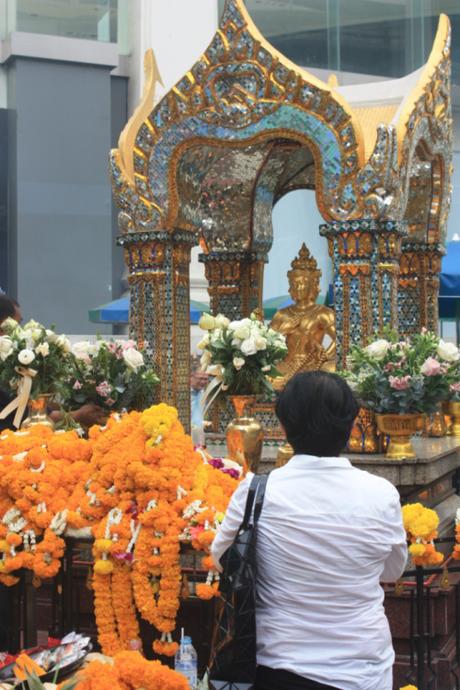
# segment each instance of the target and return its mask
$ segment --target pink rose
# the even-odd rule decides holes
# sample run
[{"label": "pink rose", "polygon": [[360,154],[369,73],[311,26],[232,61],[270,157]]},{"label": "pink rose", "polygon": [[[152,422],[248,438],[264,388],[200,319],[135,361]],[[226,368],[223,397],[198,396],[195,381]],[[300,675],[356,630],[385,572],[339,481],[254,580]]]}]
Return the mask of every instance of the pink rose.
[{"label": "pink rose", "polygon": [[82,384],[77,380],[76,380],[73,385],[73,389],[76,390],[80,390],[82,388]]},{"label": "pink rose", "polygon": [[450,391],[455,392],[455,393],[460,392],[460,380],[459,382],[455,382],[455,383],[450,385]]},{"label": "pink rose", "polygon": [[137,345],[135,341],[131,339],[130,339],[123,343],[123,350],[131,349],[136,348]]},{"label": "pink rose", "polygon": [[438,375],[442,373],[442,367],[439,361],[432,357],[428,357],[423,364],[420,371],[423,375],[428,377]]},{"label": "pink rose", "polygon": [[396,390],[404,390],[410,387],[411,375],[407,375],[402,377],[394,376],[389,376],[389,383],[392,388]]},{"label": "pink rose", "polygon": [[108,345],[108,350],[118,359],[122,359],[123,355],[123,350],[122,346],[118,343],[114,342],[110,342]]},{"label": "pink rose", "polygon": [[110,384],[106,381],[104,381],[95,387],[98,394],[102,397],[107,398],[110,394],[112,392],[112,388]]}]

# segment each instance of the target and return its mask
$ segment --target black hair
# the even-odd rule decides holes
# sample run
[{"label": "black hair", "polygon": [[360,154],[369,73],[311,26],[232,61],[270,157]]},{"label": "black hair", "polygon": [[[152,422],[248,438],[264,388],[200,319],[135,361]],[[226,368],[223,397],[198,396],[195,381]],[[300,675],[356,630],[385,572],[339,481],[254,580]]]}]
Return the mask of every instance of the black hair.
[{"label": "black hair", "polygon": [[16,310],[19,306],[16,300],[10,298],[5,295],[0,295],[0,324],[9,317],[14,318],[16,313]]},{"label": "black hair", "polygon": [[276,414],[285,431],[287,439],[297,454],[313,455],[321,457],[335,457],[344,449],[349,439],[353,424],[359,410],[359,406],[349,386],[340,376],[322,371],[313,371],[296,374],[287,384],[278,396],[276,404]]}]

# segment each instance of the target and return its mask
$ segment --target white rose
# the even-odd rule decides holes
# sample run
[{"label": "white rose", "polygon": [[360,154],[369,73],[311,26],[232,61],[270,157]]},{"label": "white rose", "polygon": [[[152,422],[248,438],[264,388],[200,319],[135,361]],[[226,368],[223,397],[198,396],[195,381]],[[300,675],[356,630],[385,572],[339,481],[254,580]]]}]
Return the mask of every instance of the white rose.
[{"label": "white rose", "polygon": [[383,359],[387,353],[390,347],[390,343],[384,339],[379,339],[364,348],[365,352],[374,359],[378,361]]},{"label": "white rose", "polygon": [[[90,357],[91,345],[89,341],[80,341],[73,344],[72,348],[72,352],[75,357],[80,360],[89,361]],[[57,336],[55,341],[57,344]]]},{"label": "white rose", "polygon": [[19,329],[19,325],[17,321],[11,317],[7,317],[1,324],[1,330],[5,332],[5,333],[12,334],[18,329]]},{"label": "white rose", "polygon": [[242,342],[241,347],[241,351],[244,355],[249,356],[255,354],[257,351],[256,342],[255,344],[255,339],[251,337],[249,337]]},{"label": "white rose", "polygon": [[92,356],[97,355],[101,347],[107,347],[107,343],[105,341],[101,340],[97,340],[94,342],[89,342],[88,345],[89,345],[88,350],[88,354]]},{"label": "white rose", "polygon": [[14,349],[12,339],[8,336],[0,336],[0,357],[1,361],[4,361],[10,356]]},{"label": "white rose", "polygon": [[460,358],[460,354],[458,349],[455,344],[447,342],[440,340],[437,350],[437,354],[444,360],[448,362],[455,362]]},{"label": "white rose", "polygon": [[238,372],[245,364],[245,358],[235,357],[233,359],[233,365]]},{"label": "white rose", "polygon": [[71,344],[69,339],[64,335],[59,335],[56,340],[56,343],[58,347],[62,350],[67,353],[71,351]]},{"label": "white rose", "polygon": [[251,331],[249,326],[240,324],[234,331],[234,337],[243,341],[249,338],[251,334]]},{"label": "white rose", "polygon": [[197,348],[201,350],[203,350],[208,346],[209,342],[209,336],[207,332],[202,339],[197,345]]},{"label": "white rose", "polygon": [[216,321],[214,317],[207,313],[203,313],[199,321],[199,327],[203,330],[212,330],[214,329],[216,325]]},{"label": "white rose", "polygon": [[136,371],[144,365],[144,359],[142,355],[139,351],[134,348],[130,348],[123,351],[123,358],[128,367]]},{"label": "white rose", "polygon": [[34,329],[30,329],[31,337],[34,342],[36,342],[40,340],[42,336],[42,330],[39,328],[32,328]]},{"label": "white rose", "polygon": [[35,320],[34,319],[30,319],[27,323],[24,324],[24,329],[39,329],[41,328],[41,324]]},{"label": "white rose", "polygon": [[230,321],[228,318],[221,314],[219,314],[215,319],[216,326],[220,328],[224,329],[228,327],[230,323]]},{"label": "white rose", "polygon": [[255,344],[258,351],[262,351],[266,349],[267,347],[267,340],[263,337],[259,335],[255,337]]},{"label": "white rose", "polygon": [[45,334],[46,332],[46,337],[48,341],[48,342],[55,343],[58,337],[56,333],[52,330],[50,329],[46,329]]},{"label": "white rose", "polygon": [[34,352],[30,349],[24,349],[19,352],[18,357],[19,362],[24,365],[28,365],[35,359],[35,355]]},{"label": "white rose", "polygon": [[41,355],[46,358],[49,354],[49,346],[48,342],[43,342],[36,347],[35,350],[36,353]]},{"label": "white rose", "polygon": [[218,341],[222,339],[223,333],[222,329],[220,328],[215,328],[211,334],[210,335],[210,339],[211,343],[213,343]]},{"label": "white rose", "polygon": [[265,372],[267,372],[271,370],[271,366],[270,365],[266,365],[262,367],[262,371]]},{"label": "white rose", "polygon": [[206,370],[212,359],[212,356],[210,352],[206,350],[202,355],[200,359],[200,363],[202,370]]}]

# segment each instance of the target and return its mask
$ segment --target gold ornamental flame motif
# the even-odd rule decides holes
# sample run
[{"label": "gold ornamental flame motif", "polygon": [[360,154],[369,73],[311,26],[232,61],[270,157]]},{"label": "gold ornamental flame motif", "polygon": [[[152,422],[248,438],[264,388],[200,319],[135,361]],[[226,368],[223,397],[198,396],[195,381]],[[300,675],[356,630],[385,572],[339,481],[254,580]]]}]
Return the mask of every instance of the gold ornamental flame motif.
[{"label": "gold ornamental flame motif", "polygon": [[246,409],[249,405],[254,404],[255,400],[254,396],[232,396],[232,400],[237,417],[228,424],[226,436],[228,454],[229,458],[235,461],[243,467],[245,471],[257,472],[261,457],[263,444],[263,430],[261,425],[255,418],[248,415]]},{"label": "gold ornamental flame motif", "polygon": [[401,460],[415,458],[416,456],[411,441],[411,437],[419,431],[423,430],[425,426],[425,414],[413,413],[415,414],[376,414],[377,425],[380,432],[389,436],[389,443],[386,452],[386,457],[389,459]]}]

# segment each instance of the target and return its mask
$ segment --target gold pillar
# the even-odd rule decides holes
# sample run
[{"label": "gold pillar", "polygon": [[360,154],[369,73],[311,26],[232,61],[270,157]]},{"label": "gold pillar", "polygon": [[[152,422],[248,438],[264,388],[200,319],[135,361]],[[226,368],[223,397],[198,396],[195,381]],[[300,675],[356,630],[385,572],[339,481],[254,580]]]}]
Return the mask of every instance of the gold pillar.
[{"label": "gold pillar", "polygon": [[399,306],[399,330],[402,335],[408,335],[419,332],[424,327],[435,332],[438,332],[438,314],[439,274],[441,270],[441,263],[444,250],[440,244],[420,243],[411,242],[404,244],[400,262],[399,292],[398,296]]},{"label": "gold pillar", "polygon": [[208,283],[208,291],[210,298],[210,312],[215,315],[221,313],[233,320],[249,316],[256,309],[262,309],[263,277],[264,265],[267,261],[267,255],[262,253],[243,251],[223,251],[200,255],[199,259],[205,266],[205,273]]},{"label": "gold pillar", "polygon": [[129,232],[119,237],[118,242],[124,249],[125,259],[129,270],[130,300],[130,334],[145,351],[160,378],[160,383],[156,391],[157,400],[177,406],[182,423],[188,431],[190,427],[190,318],[189,269],[191,248],[195,241],[194,236],[188,231]]}]

